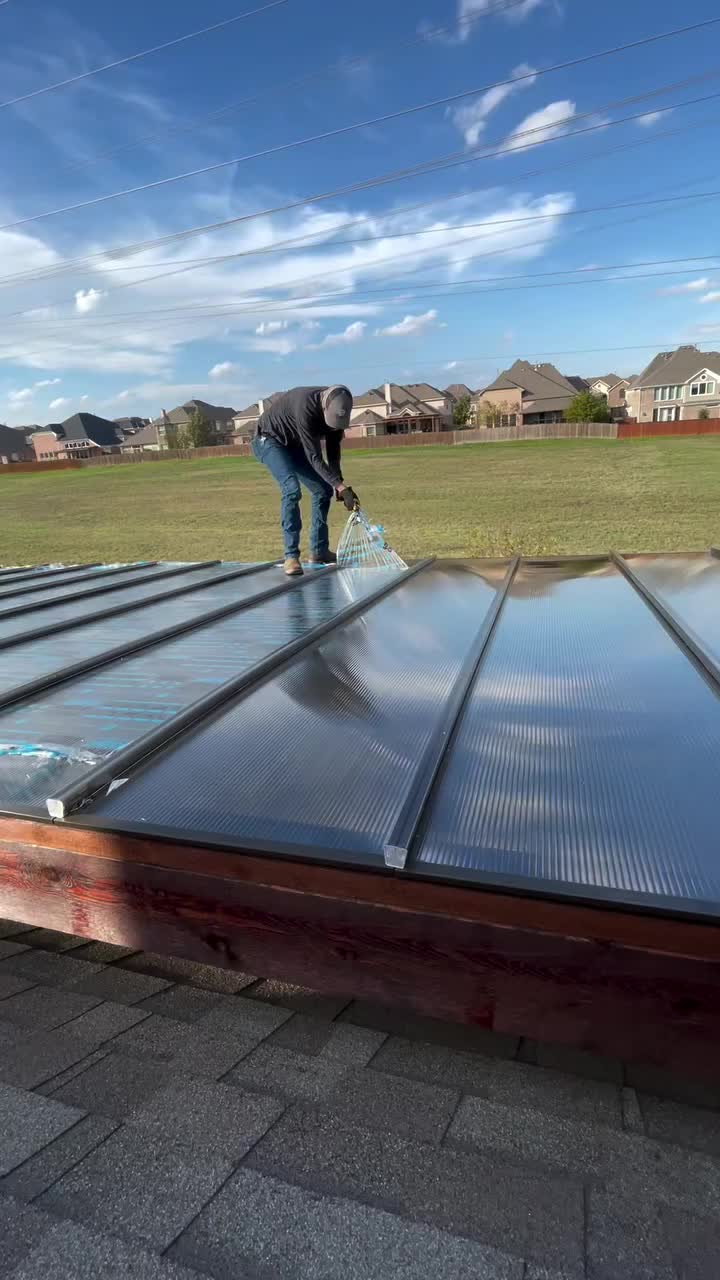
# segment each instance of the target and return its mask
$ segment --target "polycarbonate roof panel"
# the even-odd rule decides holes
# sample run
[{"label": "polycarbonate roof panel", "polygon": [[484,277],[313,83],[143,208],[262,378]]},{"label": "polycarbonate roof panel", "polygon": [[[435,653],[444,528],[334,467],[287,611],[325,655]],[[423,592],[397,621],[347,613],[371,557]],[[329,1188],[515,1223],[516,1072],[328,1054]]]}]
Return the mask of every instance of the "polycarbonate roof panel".
[{"label": "polycarbonate roof panel", "polygon": [[720,665],[720,559],[710,555],[674,554],[666,556],[628,556],[628,564],[639,578],[674,615],[698,646]]},{"label": "polycarbonate roof panel", "polygon": [[[45,638],[18,644],[7,650],[0,650],[0,699],[32,680],[47,676],[79,661],[86,661],[120,645],[148,637],[173,625],[199,618],[215,609],[234,602],[247,600],[282,581],[280,573],[270,569],[199,589],[201,574],[190,575],[187,582],[187,592],[157,604],[150,603],[129,613],[113,616],[102,621],[71,628]],[[213,572],[218,575],[244,565],[225,562]],[[170,590],[176,579],[170,579],[166,586]]]},{"label": "polycarbonate roof panel", "polygon": [[[176,837],[192,838],[201,831],[205,839],[232,847],[255,846],[311,858],[340,857],[347,861],[383,865],[383,847],[468,651],[505,574],[506,565],[489,566],[483,576],[458,562],[425,569],[330,635],[316,647],[157,757],[126,784],[83,811],[92,824],[159,830]],[[347,570],[327,581],[341,591]],[[368,582],[376,587],[379,570],[366,570]]]},{"label": "polycarbonate roof panel", "polygon": [[718,856],[718,817],[720,806],[720,699],[632,585],[613,567],[578,563],[546,568],[521,567],[501,613],[434,796],[427,829],[409,868],[416,874],[458,878],[476,884],[508,884],[524,891],[561,892],[595,898],[720,912],[720,860]]},{"label": "polycarbonate roof panel", "polygon": [[[82,677],[0,714],[0,811],[46,814],[45,797],[67,784],[222,683],[244,671],[275,650],[301,636],[377,586],[380,579],[377,573],[345,571],[342,575],[321,573],[297,589],[285,591],[254,609],[240,612]],[[269,573],[238,580],[255,586],[256,591],[279,583]]]},{"label": "polycarbonate roof panel", "polygon": [[[141,577],[131,586],[126,586],[121,590],[102,591],[101,595],[91,595],[90,599],[70,600],[65,604],[59,600],[58,604],[34,612],[26,607],[29,603],[36,604],[38,599],[45,600],[45,590],[40,595],[20,596],[17,605],[23,604],[23,612],[4,618],[0,607],[0,645],[37,628],[54,626],[57,622],[73,623],[88,622],[94,613],[100,613],[106,609],[120,608],[122,604],[135,604],[139,600],[151,600],[155,595],[184,588],[190,591],[201,582],[212,582],[222,570],[218,564],[206,567],[184,573],[156,579],[154,567],[149,572],[149,577]],[[127,581],[123,572],[106,580],[106,585]],[[167,562],[158,567],[158,572],[182,566]],[[0,658],[0,669],[4,660]]]},{"label": "polycarbonate roof panel", "polygon": [[[62,593],[62,588],[73,589],[81,589],[83,585],[96,585],[93,580],[100,575],[97,585],[107,578],[112,582],[112,575],[108,576],[107,571],[114,568],[132,570],[141,574],[146,571],[147,562],[130,562],[123,565],[99,565],[84,569],[80,568],[70,569],[66,572],[58,573],[48,578],[47,585],[35,574],[21,581],[15,578],[0,579],[0,608],[10,608],[15,602],[22,603],[25,599],[32,600],[41,590]],[[3,603],[7,597],[7,604]]]}]

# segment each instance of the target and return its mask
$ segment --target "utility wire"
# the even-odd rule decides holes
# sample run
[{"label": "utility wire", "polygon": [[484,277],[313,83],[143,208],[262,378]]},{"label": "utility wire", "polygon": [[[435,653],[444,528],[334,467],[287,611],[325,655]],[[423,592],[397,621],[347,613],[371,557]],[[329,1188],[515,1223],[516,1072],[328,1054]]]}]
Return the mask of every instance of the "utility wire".
[{"label": "utility wire", "polygon": [[371,57],[398,49],[412,48],[426,43],[436,37],[477,24],[480,20],[503,14],[524,4],[527,0],[510,0],[510,2],[463,17],[459,17],[452,23],[425,30],[419,35],[410,39],[377,46],[365,53],[342,59],[328,65],[324,65],[309,73],[292,80],[285,80],[268,85],[250,96],[194,118],[183,124],[155,131],[80,161],[73,162],[62,166],[60,171],[78,171],[164,137],[186,134],[253,104],[270,95],[276,96],[320,80],[325,81],[332,75],[346,73],[356,65],[362,65]]},{"label": "utility wire", "polygon": [[[320,246],[334,247],[325,230],[287,238],[262,247],[192,259],[165,260],[157,266],[194,267],[286,252],[290,249],[301,251],[318,247],[315,242],[321,237]],[[591,163],[608,156],[654,144],[684,132],[716,124],[718,119],[713,117],[669,130],[655,131],[647,137],[551,165],[524,171],[513,178],[513,183],[583,164]],[[107,262],[120,253],[126,257],[126,250],[111,249],[74,259],[69,259],[51,268],[44,268],[0,278],[0,286],[8,286],[20,283],[33,283],[85,268],[92,269],[94,263],[101,264],[103,275],[109,272],[142,270],[138,263],[108,267]],[[395,208],[387,216],[393,217],[468,198],[469,192],[463,191]],[[372,220],[373,215],[364,214],[336,226],[332,231],[332,235]],[[155,247],[155,242],[148,241],[145,248]],[[147,276],[131,284],[147,282]],[[483,158],[471,156],[467,163]],[[112,292],[130,286],[117,286]],[[562,137],[572,137],[574,133],[565,133]],[[167,271],[165,275],[180,274]],[[609,108],[605,106],[592,113]],[[127,251],[134,250],[134,246],[129,246]],[[146,251],[138,247],[137,252]]]},{"label": "utility wire", "polygon": [[[720,16],[667,32],[657,34],[563,62],[541,70],[526,73],[459,93],[415,105],[306,138],[293,141],[182,173],[44,212],[0,225],[0,231],[12,229],[52,217],[93,207],[121,197],[137,194],[213,172],[248,161],[304,146],[313,142],[339,136],[361,129],[403,118],[441,106],[446,106],[495,88],[511,86],[560,70],[564,70],[619,53],[719,24]],[[275,5],[288,0],[274,0]]]},{"label": "utility wire", "polygon": [[10,107],[80,82],[106,71],[143,59],[151,55],[179,45],[224,28],[271,9],[287,4],[290,0],[269,0],[268,3],[206,27],[152,47],[102,65],[93,69],[31,91],[0,103],[0,109]]}]

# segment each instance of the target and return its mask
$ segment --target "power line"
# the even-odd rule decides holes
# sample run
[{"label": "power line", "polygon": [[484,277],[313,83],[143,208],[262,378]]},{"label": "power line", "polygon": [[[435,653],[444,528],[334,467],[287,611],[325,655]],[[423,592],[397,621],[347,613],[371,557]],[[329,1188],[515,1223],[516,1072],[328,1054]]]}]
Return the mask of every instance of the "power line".
[{"label": "power line", "polygon": [[[349,133],[356,130],[388,122],[441,106],[445,106],[485,92],[490,89],[515,85],[529,79],[534,82],[540,76],[567,69],[622,52],[702,29],[720,23],[720,17],[660,33],[602,51],[598,51],[539,70],[531,72],[416,105],[322,133],[306,139],[301,139],[182,173],[44,212],[0,225],[0,231],[12,229],[52,217],[89,208],[119,198],[140,193],[221,170],[228,167]],[[288,0],[273,0],[274,5]]]},{"label": "power line", "polygon": [[275,96],[319,80],[327,80],[330,75],[346,72],[356,64],[361,65],[370,57],[396,49],[412,48],[426,43],[434,37],[478,24],[479,20],[503,14],[524,4],[527,0],[510,0],[510,2],[464,17],[459,17],[452,23],[424,30],[421,34],[410,39],[377,46],[365,53],[342,59],[292,80],[284,80],[267,86],[248,97],[196,117],[179,126],[170,126],[82,160],[62,166],[61,171],[78,171],[160,138],[193,132],[207,124],[259,101],[271,94]]},{"label": "power line", "polygon": [[62,88],[78,83],[101,73],[136,61],[229,26],[266,11],[287,4],[290,0],[269,0],[268,3],[206,27],[117,60],[102,65],[93,69],[31,91],[0,103],[0,109],[13,106]]},{"label": "power line", "polygon": [[[157,241],[149,241],[136,247],[131,245],[122,249],[106,250],[79,258],[67,260],[52,268],[45,268],[0,278],[0,286],[35,282],[55,277],[77,269],[92,268],[94,262],[102,262],[103,271],[138,271],[141,267],[131,264],[107,268],[107,261],[116,255],[126,256],[131,251],[140,252],[156,246]],[[668,130],[655,131],[647,137],[551,165],[524,171],[511,180],[517,182],[583,164],[593,163],[602,158],[657,143],[691,129],[696,130],[718,122],[713,117]],[[300,251],[317,247],[314,242],[327,232],[308,232],[301,235],[287,238],[268,246],[194,259],[171,260],[159,265],[177,265],[183,268],[193,267],[285,252],[292,247]],[[394,208],[390,216],[417,211],[467,198],[469,193],[462,191],[454,194]],[[332,234],[371,220],[372,215],[365,214],[349,220],[335,227]],[[117,286],[112,292],[163,277],[143,277],[126,285]],[[459,163],[470,163],[484,156],[470,156]],[[561,137],[571,137],[588,130],[565,133]],[[610,103],[592,112],[607,110]],[[169,276],[183,272],[168,272],[163,275]],[[335,242],[327,241],[330,248]],[[613,123],[626,123],[625,119]],[[595,129],[607,127],[599,124]]]}]

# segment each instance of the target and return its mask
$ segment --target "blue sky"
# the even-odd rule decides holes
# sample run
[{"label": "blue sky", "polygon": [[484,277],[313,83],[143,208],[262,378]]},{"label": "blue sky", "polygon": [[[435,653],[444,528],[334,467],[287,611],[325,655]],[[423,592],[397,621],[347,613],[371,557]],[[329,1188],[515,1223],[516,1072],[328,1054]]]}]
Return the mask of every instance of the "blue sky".
[{"label": "blue sky", "polygon": [[[720,91],[715,27],[543,77],[531,73],[566,59],[714,16],[708,0],[679,7],[669,1],[522,0],[504,16],[484,13],[502,0],[369,0],[355,7],[328,0],[290,1],[164,52],[3,109],[0,206],[0,420],[12,424],[58,420],[83,407],[113,418],[124,413],[155,414],[193,395],[241,408],[260,394],[301,383],[346,381],[356,393],[385,380],[483,383],[514,358],[591,347],[593,353],[551,357],[565,373],[635,372],[654,354],[654,344],[688,340],[711,347],[720,335],[720,256],[663,278],[520,290],[543,279],[501,285],[490,278],[699,256],[714,249],[718,200],[578,215],[591,206],[713,190],[720,98],[654,117],[656,109]],[[254,0],[177,0],[171,5],[128,0],[121,6],[78,0],[52,5],[12,0],[0,7],[0,83],[6,100],[252,8]],[[517,83],[437,108],[68,213],[38,219],[37,215],[513,77]],[[312,204],[303,199],[454,153],[513,146],[507,154]],[[111,250],[243,215],[246,221],[118,258]],[[647,118],[557,141],[539,130],[597,127],[639,111]],[[704,78],[625,108],[611,104],[682,80]],[[295,202],[296,208],[258,218],[247,216]],[[523,147],[512,134],[532,128]]]}]

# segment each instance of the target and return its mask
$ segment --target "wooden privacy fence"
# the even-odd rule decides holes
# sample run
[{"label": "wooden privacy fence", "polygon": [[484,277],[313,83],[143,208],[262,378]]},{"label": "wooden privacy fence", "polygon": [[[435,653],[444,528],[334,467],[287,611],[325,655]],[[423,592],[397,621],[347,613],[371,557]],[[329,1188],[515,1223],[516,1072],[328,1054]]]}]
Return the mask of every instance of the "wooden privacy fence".
[{"label": "wooden privacy fence", "polygon": [[676,436],[674,437],[720,434],[720,418],[704,420],[687,420],[672,422],[648,422],[644,423],[630,422],[619,424],[618,439],[625,439],[659,437]]}]

